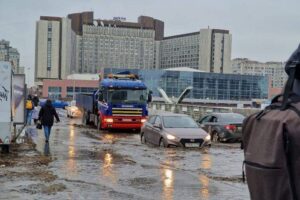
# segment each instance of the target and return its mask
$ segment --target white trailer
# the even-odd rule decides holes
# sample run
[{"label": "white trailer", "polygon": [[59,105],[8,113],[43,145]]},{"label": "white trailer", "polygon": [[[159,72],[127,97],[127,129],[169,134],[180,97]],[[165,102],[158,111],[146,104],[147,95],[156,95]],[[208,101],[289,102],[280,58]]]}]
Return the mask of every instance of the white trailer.
[{"label": "white trailer", "polygon": [[4,149],[2,148],[7,148],[10,143],[12,139],[12,86],[12,70],[11,66],[9,62],[0,62],[0,145],[2,150]]},{"label": "white trailer", "polygon": [[25,120],[25,95],[26,91],[25,86],[25,75],[19,74],[14,74],[10,63],[6,62],[0,61],[0,150],[7,152],[9,151],[9,145],[11,142],[15,142],[17,138],[20,134],[24,128]]}]

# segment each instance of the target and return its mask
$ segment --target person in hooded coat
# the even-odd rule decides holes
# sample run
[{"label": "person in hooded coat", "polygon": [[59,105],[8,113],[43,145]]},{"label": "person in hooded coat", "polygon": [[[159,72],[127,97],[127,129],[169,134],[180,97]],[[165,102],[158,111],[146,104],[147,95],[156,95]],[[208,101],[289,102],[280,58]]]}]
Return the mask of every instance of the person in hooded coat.
[{"label": "person in hooded coat", "polygon": [[50,137],[51,131],[51,129],[54,123],[54,117],[55,117],[57,122],[61,121],[60,120],[56,111],[52,104],[51,100],[48,99],[45,104],[41,109],[39,113],[39,120],[41,123],[44,129],[45,136],[46,140],[46,143],[48,143]]}]

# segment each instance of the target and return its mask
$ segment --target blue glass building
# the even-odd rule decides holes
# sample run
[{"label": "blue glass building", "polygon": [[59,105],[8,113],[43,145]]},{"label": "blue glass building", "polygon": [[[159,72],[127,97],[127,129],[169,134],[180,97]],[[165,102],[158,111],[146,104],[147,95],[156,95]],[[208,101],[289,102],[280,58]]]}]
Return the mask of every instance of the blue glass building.
[{"label": "blue glass building", "polygon": [[126,69],[105,68],[103,74],[116,73],[127,70],[133,73],[138,74],[140,79],[144,81],[148,88],[153,91],[153,96],[160,96],[157,88],[160,87],[166,92],[169,97],[178,97],[183,92],[186,87],[191,86],[194,88],[186,98],[202,99],[223,100],[247,101],[254,99],[268,99],[268,77],[264,76],[241,75],[231,74],[225,74],[201,72],[189,71],[164,70]]}]

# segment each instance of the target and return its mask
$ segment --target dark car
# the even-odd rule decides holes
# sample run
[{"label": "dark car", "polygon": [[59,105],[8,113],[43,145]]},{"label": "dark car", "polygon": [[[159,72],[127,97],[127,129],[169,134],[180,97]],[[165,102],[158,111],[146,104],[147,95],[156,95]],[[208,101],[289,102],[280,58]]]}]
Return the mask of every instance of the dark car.
[{"label": "dark car", "polygon": [[141,143],[151,143],[163,147],[192,147],[199,148],[208,145],[210,146],[211,143],[209,134],[201,128],[198,125],[192,118],[183,114],[166,113],[160,114],[150,116],[148,120],[146,121],[141,129]]},{"label": "dark car", "polygon": [[236,113],[214,113],[207,115],[197,121],[204,130],[205,130],[211,135],[212,141],[217,142],[234,142],[239,141],[241,140],[242,128],[242,124],[245,117],[243,115]]}]

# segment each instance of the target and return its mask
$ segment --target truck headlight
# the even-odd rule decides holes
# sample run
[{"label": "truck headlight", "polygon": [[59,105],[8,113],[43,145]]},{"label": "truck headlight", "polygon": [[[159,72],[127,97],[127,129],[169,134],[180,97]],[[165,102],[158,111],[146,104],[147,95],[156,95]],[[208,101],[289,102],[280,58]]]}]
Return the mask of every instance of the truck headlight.
[{"label": "truck headlight", "polygon": [[172,140],[174,140],[176,137],[172,135],[168,134],[167,135],[167,139]]},{"label": "truck headlight", "polygon": [[108,123],[113,123],[113,119],[111,118],[105,118],[104,121]]},{"label": "truck headlight", "polygon": [[211,137],[209,133],[205,138],[206,141],[210,141],[211,139]]},{"label": "truck headlight", "polygon": [[141,119],[141,123],[145,123],[147,120],[148,119]]}]

